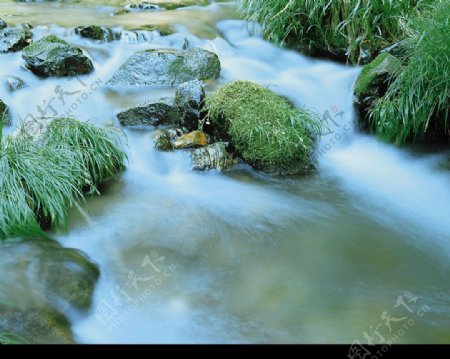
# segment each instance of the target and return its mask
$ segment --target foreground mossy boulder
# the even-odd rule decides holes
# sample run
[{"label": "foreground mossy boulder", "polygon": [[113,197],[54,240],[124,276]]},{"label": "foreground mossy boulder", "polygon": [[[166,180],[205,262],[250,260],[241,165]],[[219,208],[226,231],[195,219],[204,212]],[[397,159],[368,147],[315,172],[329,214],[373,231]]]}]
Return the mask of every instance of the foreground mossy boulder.
[{"label": "foreground mossy boulder", "polygon": [[313,134],[319,134],[321,129],[319,116],[309,111],[296,109],[286,100],[265,87],[249,81],[235,81],[224,86],[218,90],[210,97],[206,99],[206,107],[209,112],[209,119],[216,136],[230,140],[238,155],[255,167],[274,174],[294,174],[313,168],[314,164],[313,156],[314,144]]},{"label": "foreground mossy boulder", "polygon": [[85,55],[81,49],[70,45],[65,41],[52,34],[41,39],[26,47],[23,51],[22,57],[30,70],[39,75],[50,76],[75,76],[90,73],[94,68],[90,59]]},{"label": "foreground mossy boulder", "polygon": [[96,192],[96,185],[108,178],[115,175],[125,167],[126,155],[122,149],[121,137],[114,129],[101,128],[70,118],[53,119],[47,127],[34,129],[25,125],[16,136],[4,138],[0,144],[0,172],[2,176],[0,182],[0,238],[20,236],[45,236],[41,229],[41,225],[65,226],[67,223],[68,209],[76,203],[83,200],[83,191]]}]

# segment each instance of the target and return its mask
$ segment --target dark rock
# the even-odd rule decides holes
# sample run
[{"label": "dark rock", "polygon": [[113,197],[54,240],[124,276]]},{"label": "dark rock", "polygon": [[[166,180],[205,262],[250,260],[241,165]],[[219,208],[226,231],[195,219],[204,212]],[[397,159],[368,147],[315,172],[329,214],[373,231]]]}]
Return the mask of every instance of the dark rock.
[{"label": "dark rock", "polygon": [[114,38],[111,29],[106,28],[106,27],[94,25],[89,25],[91,26],[80,26],[75,28],[74,30],[76,34],[82,37],[100,41],[112,41]]},{"label": "dark rock", "polygon": [[11,124],[11,118],[8,106],[0,99],[0,128],[2,124],[6,124],[7,125]]},{"label": "dark rock", "polygon": [[27,86],[23,80],[17,77],[12,76],[8,76],[6,79],[6,81],[9,91],[13,92],[23,88],[27,87]]},{"label": "dark rock", "polygon": [[377,56],[374,61],[364,66],[354,86],[355,101],[359,115],[360,120],[359,124],[360,130],[367,131],[369,127],[368,124],[368,113],[378,100],[384,96],[387,91],[389,83],[398,71],[401,66],[400,61],[395,57],[387,53],[384,53]]},{"label": "dark rock", "polygon": [[25,29],[13,28],[7,28],[0,31],[0,53],[4,53],[20,51],[27,46],[32,42],[32,33]]},{"label": "dark rock", "polygon": [[190,151],[191,156],[192,160],[192,168],[195,170],[202,171],[214,169],[222,171],[234,165],[236,161],[231,157],[226,148],[229,145],[221,141],[207,146],[195,149]]},{"label": "dark rock", "polygon": [[5,29],[7,26],[6,22],[2,19],[0,17],[0,30]]},{"label": "dark rock", "polygon": [[180,115],[171,98],[163,98],[156,101],[147,103],[140,106],[128,109],[119,113],[117,116],[120,122],[124,126],[135,126],[150,125],[155,126],[163,124],[172,124],[177,122]]},{"label": "dark rock", "polygon": [[86,74],[93,70],[93,65],[90,59],[78,48],[70,45],[65,41],[60,39],[53,35],[50,35],[40,40],[25,48],[22,56],[30,69],[36,74],[48,76],[72,76]]},{"label": "dark rock", "polygon": [[179,85],[176,91],[175,98],[175,104],[179,109],[182,115],[180,118],[181,121],[178,125],[192,131],[198,129],[201,117],[201,111],[205,97],[205,93],[203,85],[199,80],[193,80]]},{"label": "dark rock", "polygon": [[0,299],[6,295],[6,299],[10,302],[16,303],[22,306],[39,305],[51,305],[56,309],[63,309],[68,305],[84,310],[90,307],[93,293],[99,274],[99,268],[90,262],[86,256],[80,251],[61,247],[57,242],[48,240],[17,240],[0,242],[0,271],[2,275],[0,279]]},{"label": "dark rock", "polygon": [[155,4],[147,2],[143,2],[139,3],[133,3],[125,5],[125,9],[131,11],[160,11],[165,9],[159,6]]},{"label": "dark rock", "polygon": [[156,85],[173,86],[196,79],[200,80],[215,79],[219,78],[220,74],[220,62],[217,55],[209,51],[198,48],[193,48],[186,50],[174,50],[170,49],[148,50],[139,51],[132,55],[130,59],[123,64],[108,82],[109,85],[148,86]]}]

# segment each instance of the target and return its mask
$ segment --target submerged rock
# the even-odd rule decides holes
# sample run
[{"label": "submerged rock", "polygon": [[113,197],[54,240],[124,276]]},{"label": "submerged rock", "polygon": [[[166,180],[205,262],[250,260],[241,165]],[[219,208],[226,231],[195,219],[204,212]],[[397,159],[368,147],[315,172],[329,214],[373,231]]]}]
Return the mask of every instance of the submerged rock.
[{"label": "submerged rock", "polygon": [[0,17],[0,30],[5,29],[7,26],[6,22],[2,19]]},{"label": "submerged rock", "polygon": [[50,35],[39,40],[24,49],[22,57],[27,64],[28,68],[37,74],[48,76],[72,76],[86,74],[93,70],[93,65],[90,59],[85,55],[81,49],[70,45],[65,41],[60,39],[54,35]]},{"label": "submerged rock", "polygon": [[207,137],[205,133],[197,130],[187,134],[185,134],[179,137],[173,144],[173,148],[176,149],[180,149],[198,147],[203,147],[207,145],[208,143]]},{"label": "submerged rock", "polygon": [[149,31],[156,31],[162,36],[166,36],[174,34],[175,32],[171,25],[165,24],[146,24],[148,25],[144,25],[134,28],[133,27],[133,31],[142,31],[140,30]]},{"label": "submerged rock", "polygon": [[11,118],[8,106],[0,99],[0,128],[2,124],[6,124],[7,125],[11,124]]},{"label": "submerged rock", "polygon": [[137,107],[131,108],[121,112],[117,116],[120,122],[124,126],[138,126],[147,125],[155,126],[163,124],[172,124],[177,122],[180,115],[177,108],[174,105],[173,99],[169,98],[163,98],[156,101],[150,102]]},{"label": "submerged rock", "polygon": [[30,240],[15,240],[0,242],[0,272],[8,274],[0,276],[0,291],[9,301],[26,306],[32,304],[50,305],[57,309],[64,305],[70,305],[79,309],[88,309],[91,304],[92,296],[99,274],[99,268],[90,262],[86,256],[80,251],[61,247],[57,242],[43,239],[34,239]]},{"label": "submerged rock", "polygon": [[23,88],[27,87],[27,86],[23,80],[17,77],[13,76],[8,76],[6,79],[6,83],[9,91],[12,92],[16,91]]},{"label": "submerged rock", "polygon": [[378,100],[384,96],[387,91],[390,80],[394,77],[401,65],[399,59],[388,53],[384,53],[377,56],[374,61],[364,66],[355,84],[354,90],[355,100],[359,114],[360,121],[359,126],[361,130],[368,130],[368,113]]},{"label": "submerged rock", "polygon": [[159,11],[164,10],[164,9],[157,5],[149,2],[142,2],[138,3],[133,3],[125,5],[124,9],[131,11]]},{"label": "submerged rock", "polygon": [[31,32],[26,29],[14,28],[6,28],[0,31],[0,53],[4,53],[20,51],[27,46],[32,42],[32,36]]},{"label": "submerged rock", "polygon": [[205,97],[205,93],[203,85],[200,80],[194,80],[192,81],[186,82],[178,86],[175,96],[175,104],[179,109],[181,114],[179,126],[184,127],[192,131],[198,129],[201,117],[201,111]]},{"label": "submerged rock", "polygon": [[94,25],[89,25],[91,26],[80,26],[75,28],[74,30],[76,34],[82,37],[100,41],[112,41],[114,37],[111,29],[106,28],[106,27]]},{"label": "submerged rock", "polygon": [[125,9],[129,11],[151,11],[172,10],[183,7],[191,6],[196,5],[208,5],[210,1],[206,0],[154,0],[152,1],[147,1],[133,2],[129,4],[125,5]]},{"label": "submerged rock", "polygon": [[[8,333],[8,338],[10,343],[17,344],[73,344],[74,340],[70,324],[66,317],[54,310],[47,308],[18,308],[14,306],[0,304],[0,333]],[[0,336],[0,345],[2,341]]]},{"label": "submerged rock", "polygon": [[192,48],[187,50],[175,50],[169,49],[147,50],[139,51],[132,55],[118,70],[108,82],[109,85],[148,86],[154,85],[173,86],[196,79],[200,80],[215,79],[219,78],[220,74],[220,62],[217,55],[209,51],[198,48]]},{"label": "submerged rock", "polygon": [[190,151],[192,162],[192,170],[202,171],[215,169],[221,171],[226,169],[234,165],[235,161],[230,155],[227,151],[228,144],[222,142],[218,142],[207,146],[195,149]]}]

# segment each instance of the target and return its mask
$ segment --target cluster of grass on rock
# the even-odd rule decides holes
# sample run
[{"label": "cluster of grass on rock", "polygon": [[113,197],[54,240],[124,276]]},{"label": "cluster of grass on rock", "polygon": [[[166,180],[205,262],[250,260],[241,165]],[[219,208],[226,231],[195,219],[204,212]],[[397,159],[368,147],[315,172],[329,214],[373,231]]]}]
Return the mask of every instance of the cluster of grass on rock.
[{"label": "cluster of grass on rock", "polygon": [[19,236],[45,236],[40,225],[66,226],[68,209],[77,202],[82,200],[84,190],[95,191],[95,185],[106,178],[114,175],[123,169],[127,154],[123,151],[119,134],[114,129],[99,128],[89,123],[81,122],[71,118],[62,118],[53,120],[43,135],[38,139],[30,137],[23,128],[16,136],[9,136],[1,140],[0,147],[0,224],[0,238]]},{"label": "cluster of grass on rock", "polygon": [[448,120],[450,89],[450,2],[438,2],[431,10],[425,12],[411,22],[408,36],[399,43],[398,56],[404,67],[391,76],[390,82],[387,92],[371,111],[370,120],[373,129],[379,137],[391,142],[402,144],[406,142],[427,140],[427,142],[450,137]]},{"label": "cluster of grass on rock", "polygon": [[240,6],[247,19],[260,23],[267,38],[278,43],[283,43],[313,54],[319,50],[327,50],[333,53],[341,53],[346,54],[349,60],[354,63],[359,62],[361,58],[373,58],[383,48],[391,44],[401,36],[405,22],[433,1],[429,0],[402,1],[392,0],[349,1],[331,0],[240,0]]},{"label": "cluster of grass on rock", "polygon": [[220,137],[230,140],[237,153],[247,162],[256,167],[272,173],[288,174],[298,172],[299,168],[306,169],[311,167],[314,144],[313,134],[320,134],[321,130],[320,119],[316,114],[302,109],[296,109],[286,100],[263,86],[247,81],[235,81],[222,87],[206,100],[206,107],[209,112],[209,119],[213,128],[218,132]]}]

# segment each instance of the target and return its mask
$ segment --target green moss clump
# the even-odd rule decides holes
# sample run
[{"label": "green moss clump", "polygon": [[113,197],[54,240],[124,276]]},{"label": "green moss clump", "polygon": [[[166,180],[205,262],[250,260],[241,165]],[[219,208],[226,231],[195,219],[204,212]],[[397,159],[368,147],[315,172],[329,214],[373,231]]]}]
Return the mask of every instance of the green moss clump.
[{"label": "green moss clump", "polygon": [[364,66],[356,82],[354,91],[356,96],[360,96],[368,92],[368,90],[378,78],[379,76],[383,76],[388,75],[392,76],[397,73],[401,65],[399,60],[393,56],[387,53],[382,53],[376,57],[373,61],[368,64]]},{"label": "green moss clump", "polygon": [[19,236],[45,236],[40,227],[41,223],[64,227],[67,223],[67,211],[75,203],[82,200],[83,190],[96,191],[96,184],[122,170],[127,157],[122,149],[119,135],[114,130],[95,127],[88,123],[83,123],[73,119],[55,119],[49,126],[45,133],[37,138],[30,137],[24,126],[17,136],[4,138],[0,144],[0,207],[0,238]]},{"label": "green moss clump", "polygon": [[301,109],[296,109],[286,100],[263,86],[247,81],[235,81],[224,86],[218,90],[210,97],[206,99],[206,107],[208,111],[211,124],[220,136],[230,140],[239,155],[252,165],[270,173],[279,174],[289,174],[312,168],[312,155],[314,148],[313,134],[321,133],[320,118],[314,113]]},{"label": "green moss clump", "polygon": [[33,43],[26,47],[25,47],[23,51],[26,56],[34,56],[46,50],[47,50],[47,45],[50,43],[66,45],[70,45],[67,42],[61,39],[54,35],[49,35]]}]

